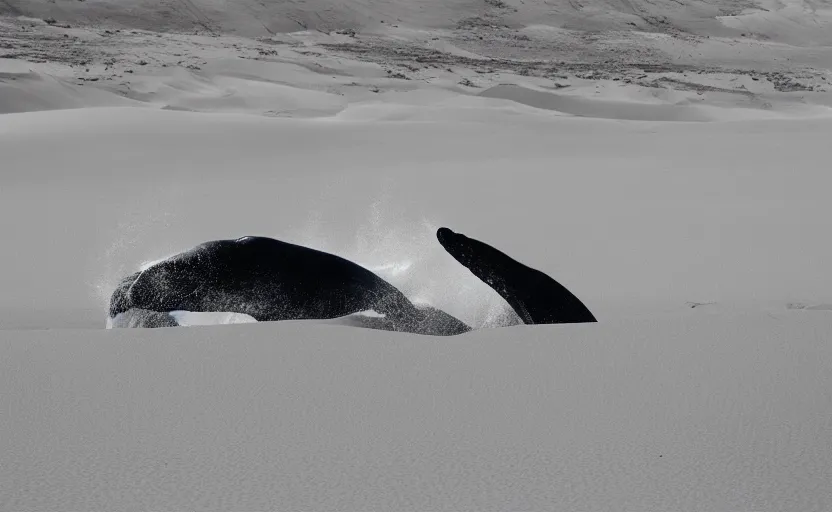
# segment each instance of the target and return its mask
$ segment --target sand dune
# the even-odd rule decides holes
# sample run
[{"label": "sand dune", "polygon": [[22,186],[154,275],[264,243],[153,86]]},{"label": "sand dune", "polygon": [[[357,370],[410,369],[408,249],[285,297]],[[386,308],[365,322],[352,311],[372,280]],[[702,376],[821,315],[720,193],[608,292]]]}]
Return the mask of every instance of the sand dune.
[{"label": "sand dune", "polygon": [[77,108],[127,106],[141,106],[139,102],[132,101],[114,93],[99,89],[82,87],[51,76],[35,72],[24,73],[0,73],[0,114],[10,113]]},{"label": "sand dune", "polygon": [[0,14],[42,17],[52,16],[70,23],[99,24],[107,22],[125,27],[152,30],[182,30],[231,33],[247,36],[266,36],[275,33],[303,30],[318,30],[326,32],[342,28],[374,27],[383,21],[392,22],[403,19],[416,25],[435,26],[451,26],[466,13],[480,9],[481,2],[477,0],[454,0],[450,2],[440,2],[433,0],[399,1],[359,0],[348,3],[320,0],[277,2],[260,2],[253,0],[234,0],[230,2],[218,2],[214,0],[121,0],[117,2],[63,2],[56,4],[43,0],[4,0]]},{"label": "sand dune", "polygon": [[185,30],[235,34],[253,37],[303,30],[327,32],[347,28],[375,31],[389,23],[402,23],[410,26],[434,28],[451,28],[461,21],[476,16],[489,16],[517,26],[537,24],[583,30],[634,30],[652,31],[682,30],[703,35],[736,36],[744,33],[792,44],[829,44],[832,39],[828,30],[832,12],[826,3],[816,0],[792,0],[785,2],[754,0],[739,4],[731,0],[698,0],[683,2],[668,0],[592,0],[542,3],[513,0],[486,2],[475,0],[440,1],[436,0],[355,0],[347,4],[330,0],[314,0],[270,2],[239,0],[220,2],[213,0],[120,0],[116,2],[89,1],[81,2],[51,2],[47,0],[4,0],[0,5],[0,15],[51,17],[68,23],[95,24],[109,23],[127,28],[155,30]]},{"label": "sand dune", "polygon": [[768,38],[790,44],[813,46],[829,46],[832,42],[832,6],[827,2],[815,0],[790,0],[781,2],[766,2],[756,9],[752,8],[745,8],[739,13],[727,16],[721,16],[716,18],[725,26],[748,33],[764,35]]},{"label": "sand dune", "polygon": [[[464,2],[448,4],[448,8],[468,16],[469,22],[440,29],[424,20],[414,25],[396,21],[358,34],[303,30],[256,40],[216,32],[214,36],[158,33],[91,26],[65,26],[58,13],[116,12],[123,6],[89,2],[55,5],[50,23],[22,18],[0,20],[0,85],[4,92],[0,112],[142,104],[153,108],[290,117],[328,117],[352,107],[346,117],[371,116],[374,103],[417,106],[414,96],[423,98],[425,107],[439,109],[450,93],[502,99],[562,114],[617,119],[695,121],[813,116],[823,115],[831,103],[832,51],[821,36],[792,44],[812,44],[812,49],[776,42],[765,34],[708,32],[713,24],[678,27],[674,23],[713,15],[743,17],[758,12],[729,10],[727,4],[699,2],[676,7],[660,2],[648,9],[639,3],[598,2],[550,7],[552,11],[584,20],[589,26],[611,13],[651,12],[650,20],[672,20],[649,27],[627,25],[626,30],[586,33],[562,20],[550,20],[540,12],[527,24],[511,24],[512,16],[532,15],[541,6],[497,7],[488,3],[475,8]],[[790,30],[801,30],[795,3],[782,8],[766,7],[771,16],[782,11]],[[133,14],[152,24],[154,8],[167,4],[129,4]],[[313,8],[312,4],[273,3],[260,9]],[[401,12],[420,11],[420,4],[384,4]],[[825,10],[816,8],[811,19],[822,28]],[[709,19],[720,26],[729,18]],[[431,16],[442,17],[441,12],[430,9]],[[37,1],[25,8],[37,9]]]},{"label": "sand dune", "polygon": [[536,90],[514,85],[502,85],[490,88],[482,92],[480,96],[492,98],[505,99],[531,106],[535,108],[555,111],[583,117],[595,117],[611,119],[645,120],[656,121],[705,121],[709,118],[696,107],[685,105],[658,104],[601,100],[594,100],[590,98],[562,95],[550,92]]},{"label": "sand dune", "polygon": [[338,95],[254,79],[226,76],[197,77],[184,70],[170,76],[150,77],[133,82],[128,97],[170,109],[221,113],[226,112],[249,113],[303,117],[335,114],[345,106],[345,102]]},{"label": "sand dune", "polygon": [[599,97],[589,94],[560,94],[549,91],[542,91],[516,85],[500,85],[488,89],[478,94],[483,97],[509,100],[539,109],[550,110],[577,116],[611,119],[651,121],[682,121],[693,122],[783,118],[784,117],[801,118],[817,116],[824,117],[832,116],[832,109],[824,105],[790,105],[784,101],[777,102],[777,108],[770,105],[762,109],[763,102],[758,98],[739,97],[735,95],[718,106],[714,100],[708,104],[694,93],[680,94],[674,99],[672,93],[661,99],[646,94],[641,98],[617,99],[614,93]]}]

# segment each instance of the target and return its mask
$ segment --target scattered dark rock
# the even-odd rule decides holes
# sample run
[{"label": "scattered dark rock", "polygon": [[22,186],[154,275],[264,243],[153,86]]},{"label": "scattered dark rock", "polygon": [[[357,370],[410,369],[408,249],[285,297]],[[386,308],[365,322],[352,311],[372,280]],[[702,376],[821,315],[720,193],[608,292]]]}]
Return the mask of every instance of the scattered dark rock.
[{"label": "scattered dark rock", "polygon": [[690,301],[685,304],[692,309],[699,307],[716,304],[714,303],[716,302],[692,302]]},{"label": "scattered dark rock", "polygon": [[772,82],[776,91],[781,92],[796,92],[813,91],[814,87],[810,85],[797,81],[795,77],[789,76],[781,72],[766,73],[768,80]]}]

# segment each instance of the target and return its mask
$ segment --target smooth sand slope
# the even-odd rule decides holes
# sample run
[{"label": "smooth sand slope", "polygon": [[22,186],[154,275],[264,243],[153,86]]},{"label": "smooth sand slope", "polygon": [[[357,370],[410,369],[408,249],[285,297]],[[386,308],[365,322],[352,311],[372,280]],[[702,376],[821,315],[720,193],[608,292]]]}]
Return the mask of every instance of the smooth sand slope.
[{"label": "smooth sand slope", "polygon": [[825,151],[832,129],[831,119],[698,123],[631,122],[552,116],[527,107],[487,106],[477,108],[465,102],[353,105],[335,117],[303,120],[228,114],[204,114],[129,108],[54,111],[0,116],[0,145],[6,169],[0,207],[5,239],[16,241],[2,256],[1,273],[6,288],[1,305],[4,327],[67,326],[60,311],[79,310],[79,325],[102,326],[106,301],[117,280],[144,262],[161,258],[206,240],[256,234],[276,237],[334,252],[384,272],[396,286],[476,325],[483,322],[496,296],[442,250],[433,233],[442,224],[483,239],[559,279],[603,319],[638,310],[646,314],[682,308],[690,301],[782,309],[789,303],[832,303],[829,262],[832,246],[824,235],[832,212],[827,192],[831,184]]}]

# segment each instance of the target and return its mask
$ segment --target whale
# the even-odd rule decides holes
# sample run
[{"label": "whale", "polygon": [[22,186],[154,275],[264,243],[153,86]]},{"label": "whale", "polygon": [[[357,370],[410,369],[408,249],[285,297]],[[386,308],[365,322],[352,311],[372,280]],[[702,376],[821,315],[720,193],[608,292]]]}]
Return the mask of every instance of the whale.
[{"label": "whale", "polygon": [[[111,296],[108,323],[112,327],[178,327],[176,312],[209,312],[240,313],[260,322],[288,320],[338,320],[339,324],[428,335],[457,335],[473,330],[466,323],[435,307],[415,304],[394,286],[373,272],[347,259],[322,251],[262,236],[245,236],[240,238],[210,241],[153,264],[122,279]],[[525,324],[546,324],[596,322],[595,317],[575,295],[545,273],[522,264],[486,243],[442,227],[435,232],[439,243],[451,256],[499,294],[514,310]]]}]

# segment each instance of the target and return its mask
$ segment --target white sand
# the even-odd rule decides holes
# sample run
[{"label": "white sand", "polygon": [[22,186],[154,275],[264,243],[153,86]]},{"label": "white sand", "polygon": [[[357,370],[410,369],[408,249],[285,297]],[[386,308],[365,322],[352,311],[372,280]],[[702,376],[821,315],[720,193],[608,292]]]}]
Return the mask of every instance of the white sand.
[{"label": "white sand", "polygon": [[[821,1],[756,2],[741,10],[731,1],[598,0],[552,4],[362,0],[358,2],[189,2],[0,0],[0,15],[55,17],[55,27],[31,17],[0,18],[0,399],[0,511],[103,510],[565,510],[824,512],[832,509],[832,344],[832,274],[830,141],[832,137],[830,9]],[[333,252],[373,269],[418,302],[435,305],[479,328],[502,323],[508,305],[443,251],[433,235],[442,225],[486,241],[564,283],[598,316],[600,324],[491,328],[449,339],[357,329],[358,321],[296,322],[151,330],[104,330],[108,297],[120,278],[144,265],[210,239],[265,235]],[[182,323],[245,323],[243,315],[177,313]],[[197,35],[132,29],[199,30]],[[328,32],[355,27],[359,37]]]},{"label": "white sand", "polygon": [[[494,295],[442,250],[432,234],[442,224],[485,240],[561,280],[603,318],[684,308],[687,301],[716,302],[724,306],[784,308],[789,302],[826,303],[832,301],[832,278],[827,270],[832,244],[824,234],[832,209],[826,193],[832,183],[824,153],[832,128],[832,118],[702,123],[629,122],[527,114],[525,108],[489,108],[484,98],[480,108],[447,100],[435,107],[391,103],[350,107],[338,117],[313,120],[201,114],[140,109],[98,109],[12,114],[0,117],[0,148],[7,168],[0,207],[4,233],[14,249],[3,252],[0,274],[9,292],[0,298],[4,327],[61,326],[63,309],[89,310],[90,327],[101,325],[106,300],[118,279],[140,265],[211,239],[257,234],[277,237],[338,253],[372,267],[409,263],[406,273],[380,272],[410,293],[477,324],[488,312]],[[362,112],[362,121],[341,120],[354,110]]]},{"label": "white sand", "polygon": [[716,315],[696,310],[683,317],[559,327],[514,327],[440,339],[351,328],[285,324],[158,330],[1,332],[3,356],[0,360],[0,429],[4,463],[0,467],[0,510],[479,510],[824,511],[832,504],[832,451],[828,442],[832,404],[830,321],[824,313]]}]

